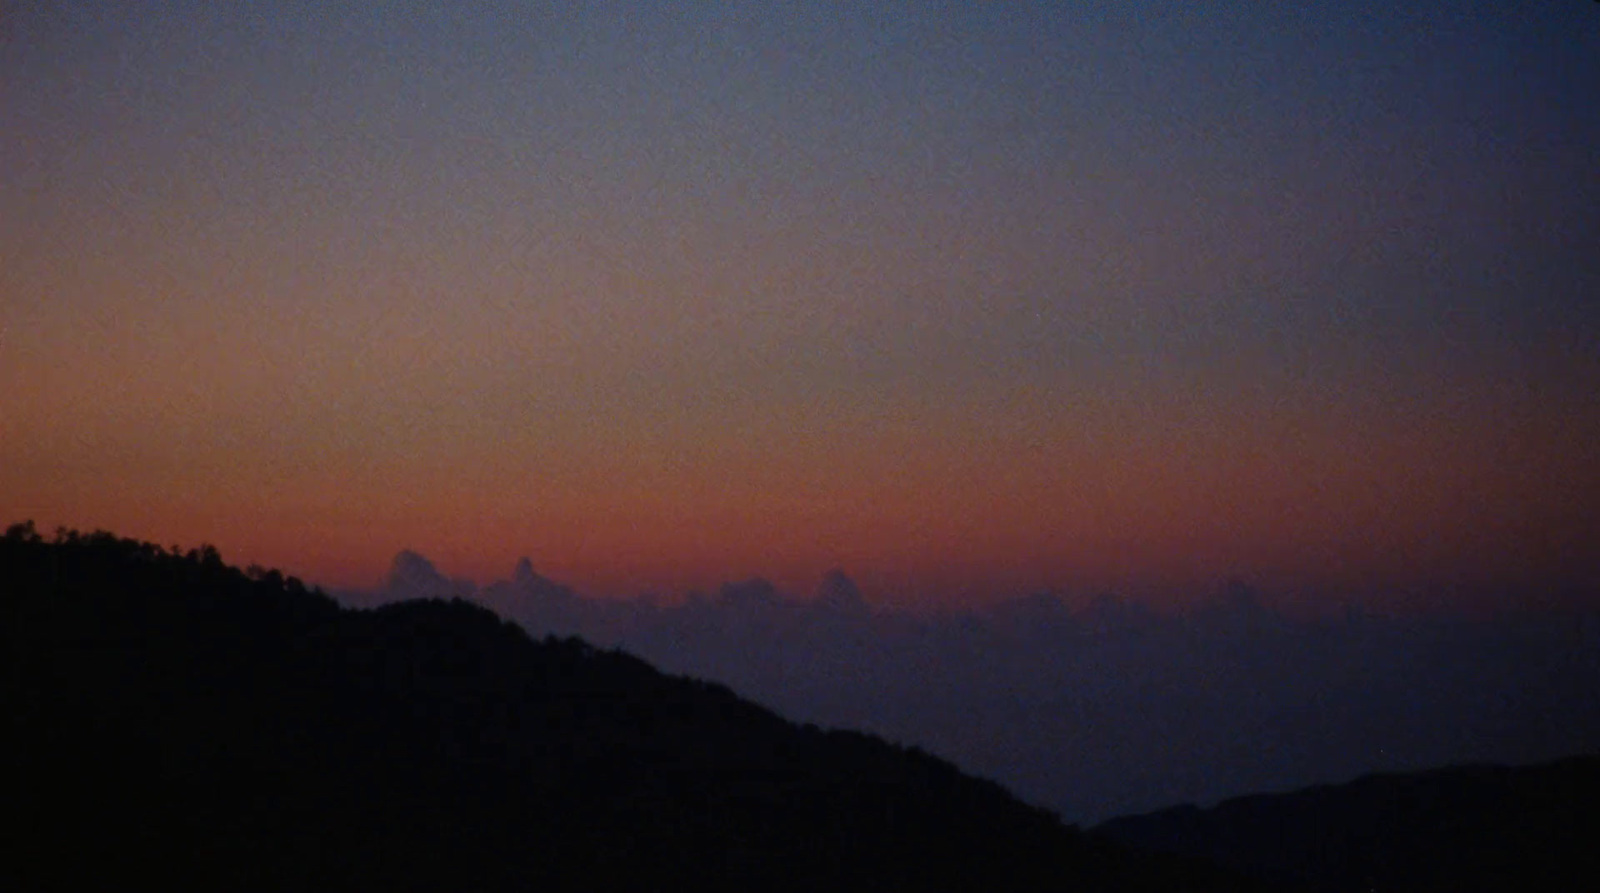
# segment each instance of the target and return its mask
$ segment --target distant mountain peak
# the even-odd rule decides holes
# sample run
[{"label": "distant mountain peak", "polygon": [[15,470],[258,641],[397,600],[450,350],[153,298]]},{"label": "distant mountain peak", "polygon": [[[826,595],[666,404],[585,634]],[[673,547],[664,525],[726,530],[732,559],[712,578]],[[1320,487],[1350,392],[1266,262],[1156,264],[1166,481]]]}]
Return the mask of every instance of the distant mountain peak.
[{"label": "distant mountain peak", "polygon": [[532,566],[531,560],[527,557],[521,557],[516,564],[512,578],[512,582],[521,585],[529,584],[540,578]]},{"label": "distant mountain peak", "polygon": [[388,586],[426,584],[445,581],[433,563],[423,555],[410,549],[402,549],[392,559],[386,579]]},{"label": "distant mountain peak", "polygon": [[383,587],[386,595],[392,599],[403,599],[458,596],[470,594],[474,588],[470,581],[451,579],[442,574],[428,558],[411,549],[402,549],[392,560]]}]

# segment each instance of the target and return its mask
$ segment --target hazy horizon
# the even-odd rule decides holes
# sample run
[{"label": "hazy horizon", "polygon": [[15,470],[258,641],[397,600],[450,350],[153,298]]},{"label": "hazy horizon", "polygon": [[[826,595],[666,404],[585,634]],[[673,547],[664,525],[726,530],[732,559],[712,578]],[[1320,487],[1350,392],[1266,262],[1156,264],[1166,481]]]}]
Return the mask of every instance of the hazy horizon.
[{"label": "hazy horizon", "polygon": [[950,6],[592,4],[241,4],[162,0],[123,8],[44,2],[0,6],[0,505],[9,515],[168,542],[213,541],[228,555],[341,587],[370,584],[398,548],[415,547],[461,575],[488,580],[524,553],[585,592],[682,591],[760,575],[794,590],[841,566],[890,604],[958,609],[1013,591],[1126,592],[1158,602],[1235,578],[1311,600],[1355,594],[1398,611],[1425,594],[1600,590],[1600,214],[1593,148],[1600,144],[1600,18],[1592,3],[1167,7],[1161,4]]},{"label": "hazy horizon", "polygon": [[1154,606],[1103,592],[1083,602],[1042,592],[949,610],[895,608],[873,599],[843,571],[831,571],[807,592],[788,591],[755,577],[677,599],[597,599],[543,575],[525,558],[507,576],[482,586],[443,574],[425,555],[398,553],[382,586],[334,594],[354,608],[418,597],[462,597],[488,606],[537,637],[577,635],[599,647],[624,649],[665,671],[720,682],[798,722],[863,730],[925,749],[1073,821],[1086,823],[1186,803],[1211,804],[1228,797],[1343,782],[1374,772],[1412,771],[1466,763],[1529,763],[1600,749],[1600,712],[1592,708],[1596,679],[1600,677],[1600,608],[1591,602],[1524,599],[1495,613],[1439,608],[1393,616],[1354,605],[1309,616],[1237,579],[1198,596],[1178,610],[1171,599]]}]

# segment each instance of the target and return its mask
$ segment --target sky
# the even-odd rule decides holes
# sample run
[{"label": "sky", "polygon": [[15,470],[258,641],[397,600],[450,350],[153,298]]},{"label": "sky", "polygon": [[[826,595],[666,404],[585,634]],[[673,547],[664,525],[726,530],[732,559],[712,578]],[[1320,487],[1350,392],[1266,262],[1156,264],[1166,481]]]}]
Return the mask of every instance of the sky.
[{"label": "sky", "polygon": [[1394,608],[1600,595],[1600,12],[1594,2],[907,4],[208,3],[85,4],[41,1],[0,6],[0,520],[100,529],[167,544],[215,543],[230,562],[273,565],[328,586],[374,585],[399,548],[419,549],[451,575],[491,581],[524,554],[548,575],[595,596],[680,592],[759,575],[795,592],[842,566],[875,602],[913,608],[971,607],[1026,591],[1123,592],[1174,606],[1230,577],[1307,602],[1368,602]]}]

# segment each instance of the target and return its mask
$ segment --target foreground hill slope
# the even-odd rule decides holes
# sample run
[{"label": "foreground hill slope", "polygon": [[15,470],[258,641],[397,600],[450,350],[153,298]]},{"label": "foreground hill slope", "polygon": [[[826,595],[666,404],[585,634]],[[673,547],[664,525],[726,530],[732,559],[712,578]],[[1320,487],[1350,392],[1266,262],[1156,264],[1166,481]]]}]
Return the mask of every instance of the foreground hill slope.
[{"label": "foreground hill slope", "polygon": [[1316,891],[1404,891],[1411,893],[1493,891],[1563,891],[1586,888],[1600,877],[1600,826],[1595,810],[1600,801],[1600,757],[1587,756],[1531,767],[1465,766],[1417,773],[1372,775],[1347,784],[1228,800],[1213,808],[1182,807],[1106,822],[1096,832],[1140,849],[1209,859],[1261,878]]},{"label": "foreground hill slope", "polygon": [[353,612],[273,571],[231,569],[209,548],[182,553],[105,534],[58,533],[52,542],[19,524],[0,539],[0,693],[6,741],[0,783],[24,829],[0,842],[0,888],[33,890],[126,887],[165,889],[688,889],[693,884],[740,882],[752,889],[1241,889],[1239,883],[1186,860],[1148,860],[1086,835],[935,758],[858,734],[797,727],[715,685],[664,676],[628,654],[598,651],[575,639],[534,641],[519,628],[465,602],[423,601]]}]

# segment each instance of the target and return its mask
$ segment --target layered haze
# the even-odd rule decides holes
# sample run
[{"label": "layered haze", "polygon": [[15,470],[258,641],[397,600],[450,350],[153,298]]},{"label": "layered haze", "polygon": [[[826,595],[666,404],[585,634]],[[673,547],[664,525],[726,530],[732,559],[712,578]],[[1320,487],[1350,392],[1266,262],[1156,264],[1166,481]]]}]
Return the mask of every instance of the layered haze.
[{"label": "layered haze", "polygon": [[756,577],[676,600],[587,598],[520,559],[511,576],[482,587],[444,574],[425,556],[405,550],[395,557],[382,587],[339,594],[356,607],[426,597],[471,598],[522,624],[533,635],[573,636],[641,656],[668,672],[718,680],[796,720],[836,728],[858,728],[931,751],[1075,822],[1085,823],[1180,804],[1346,781],[1371,772],[1408,771],[1464,763],[1526,763],[1600,750],[1600,712],[1594,702],[1600,671],[1600,610],[1543,607],[1488,617],[1441,611],[1403,617],[1370,613],[1355,606],[1310,617],[1238,580],[1197,596],[1188,610],[1174,614],[1106,593],[1087,598],[1044,592],[957,612],[916,614],[884,607],[839,569],[828,572],[803,596]]}]

